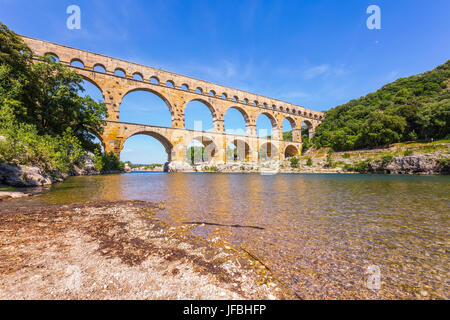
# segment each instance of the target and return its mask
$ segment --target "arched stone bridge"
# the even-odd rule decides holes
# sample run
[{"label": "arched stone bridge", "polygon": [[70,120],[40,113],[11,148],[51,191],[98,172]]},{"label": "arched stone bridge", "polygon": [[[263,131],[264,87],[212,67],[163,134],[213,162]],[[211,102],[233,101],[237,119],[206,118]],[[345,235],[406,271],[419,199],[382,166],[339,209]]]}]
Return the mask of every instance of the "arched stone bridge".
[{"label": "arched stone bridge", "polygon": [[[314,130],[323,119],[324,114],[282,101],[169,72],[86,51],[27,37],[21,37],[37,56],[52,55],[62,63],[72,68],[85,79],[93,84],[101,91],[108,109],[108,115],[104,132],[99,137],[106,152],[112,151],[119,157],[125,141],[132,136],[142,134],[153,136],[163,144],[168,154],[169,161],[186,161],[186,148],[193,139],[204,144],[213,164],[226,162],[226,149],[231,142],[237,147],[240,158],[257,163],[262,149],[271,158],[282,159],[300,154],[302,145],[301,128],[302,121],[308,126],[310,138],[314,135]],[[120,106],[123,98],[132,91],[147,91],[157,95],[167,104],[172,118],[172,128],[120,122]],[[213,132],[196,131],[185,129],[185,108],[190,101],[202,101],[210,110],[213,120]],[[237,109],[244,117],[246,124],[246,135],[236,135],[225,133],[224,120],[226,112],[230,108]],[[272,135],[270,139],[257,137],[256,122],[260,114],[266,115],[272,123]],[[292,141],[282,141],[282,124],[286,118],[292,126]],[[71,66],[76,60],[78,67]]]}]

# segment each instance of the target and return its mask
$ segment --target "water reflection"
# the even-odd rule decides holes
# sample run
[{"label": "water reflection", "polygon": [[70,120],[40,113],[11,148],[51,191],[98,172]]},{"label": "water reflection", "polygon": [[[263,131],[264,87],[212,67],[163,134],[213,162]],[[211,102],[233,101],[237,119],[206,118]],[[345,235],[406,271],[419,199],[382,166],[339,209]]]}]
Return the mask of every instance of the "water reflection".
[{"label": "water reflection", "polygon": [[[204,237],[221,237],[236,247],[243,245],[262,259],[287,283],[305,298],[399,298],[448,298],[449,266],[448,251],[449,247],[450,177],[440,177],[348,175],[280,174],[272,176],[263,176],[256,174],[188,174],[135,173],[131,174],[70,178],[65,183],[53,186],[49,193],[31,199],[6,202],[1,206],[30,205],[81,202],[86,201],[136,199],[150,201],[166,201],[166,208],[159,216],[170,223],[207,222],[196,226],[192,233]],[[379,292],[366,289],[366,270],[369,265],[379,265],[382,275],[382,288]],[[232,226],[252,226],[257,228],[234,227]]]}]

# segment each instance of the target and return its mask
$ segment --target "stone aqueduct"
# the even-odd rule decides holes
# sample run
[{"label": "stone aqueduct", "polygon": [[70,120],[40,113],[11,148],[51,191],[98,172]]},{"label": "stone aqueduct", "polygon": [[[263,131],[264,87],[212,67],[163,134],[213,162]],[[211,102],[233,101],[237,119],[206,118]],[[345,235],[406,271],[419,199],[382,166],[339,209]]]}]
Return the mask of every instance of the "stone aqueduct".
[{"label": "stone aqueduct", "polygon": [[[301,127],[302,121],[308,125],[310,138],[314,134],[314,130],[323,119],[324,114],[282,101],[161,70],[90,52],[23,36],[22,38],[37,56],[51,55],[56,57],[60,62],[70,67],[100,90],[104,98],[108,111],[108,116],[104,132],[98,136],[107,152],[113,151],[119,157],[125,141],[134,135],[143,134],[152,136],[163,144],[168,154],[168,160],[185,162],[187,146],[193,140],[197,140],[205,146],[211,157],[211,163],[226,163],[226,148],[231,142],[237,147],[247,162],[258,162],[260,149],[265,148],[269,156],[282,160],[287,156],[295,156],[299,154],[302,146]],[[158,96],[167,104],[172,118],[172,128],[120,122],[119,112],[122,99],[129,93],[135,91],[148,91]],[[185,129],[185,108],[190,101],[199,101],[205,104],[211,112],[213,120],[213,132],[198,131]],[[230,108],[237,109],[244,117],[246,124],[246,135],[237,135],[225,133],[224,120],[226,112]],[[257,136],[256,123],[260,114],[266,115],[272,123],[272,137],[268,139]],[[292,141],[282,141],[282,122],[287,118],[292,126]],[[71,66],[75,61],[82,67]],[[124,76],[116,75],[118,69]],[[95,70],[100,67],[101,71]]]}]

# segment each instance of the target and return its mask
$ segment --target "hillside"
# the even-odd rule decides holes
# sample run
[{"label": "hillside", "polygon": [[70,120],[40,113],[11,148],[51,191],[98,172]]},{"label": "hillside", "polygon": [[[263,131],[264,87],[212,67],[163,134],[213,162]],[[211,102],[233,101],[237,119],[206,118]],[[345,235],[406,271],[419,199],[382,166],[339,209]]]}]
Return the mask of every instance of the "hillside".
[{"label": "hillside", "polygon": [[406,78],[402,78],[384,86],[377,91],[334,108],[326,112],[326,118],[316,130],[314,141],[316,147],[330,147],[337,151],[351,150],[371,148],[387,145],[398,142],[449,138],[450,100],[450,59],[447,62],[431,71]]}]

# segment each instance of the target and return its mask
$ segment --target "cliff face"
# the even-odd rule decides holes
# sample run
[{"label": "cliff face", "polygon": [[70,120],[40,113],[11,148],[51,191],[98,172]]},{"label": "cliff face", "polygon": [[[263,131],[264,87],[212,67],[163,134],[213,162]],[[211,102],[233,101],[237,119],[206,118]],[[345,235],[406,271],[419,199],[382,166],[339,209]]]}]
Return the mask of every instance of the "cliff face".
[{"label": "cliff face", "polygon": [[374,173],[401,174],[449,174],[449,164],[441,161],[433,154],[424,154],[422,155],[400,156],[394,157],[389,163],[385,163],[378,161],[371,161],[369,164],[369,172]]}]

